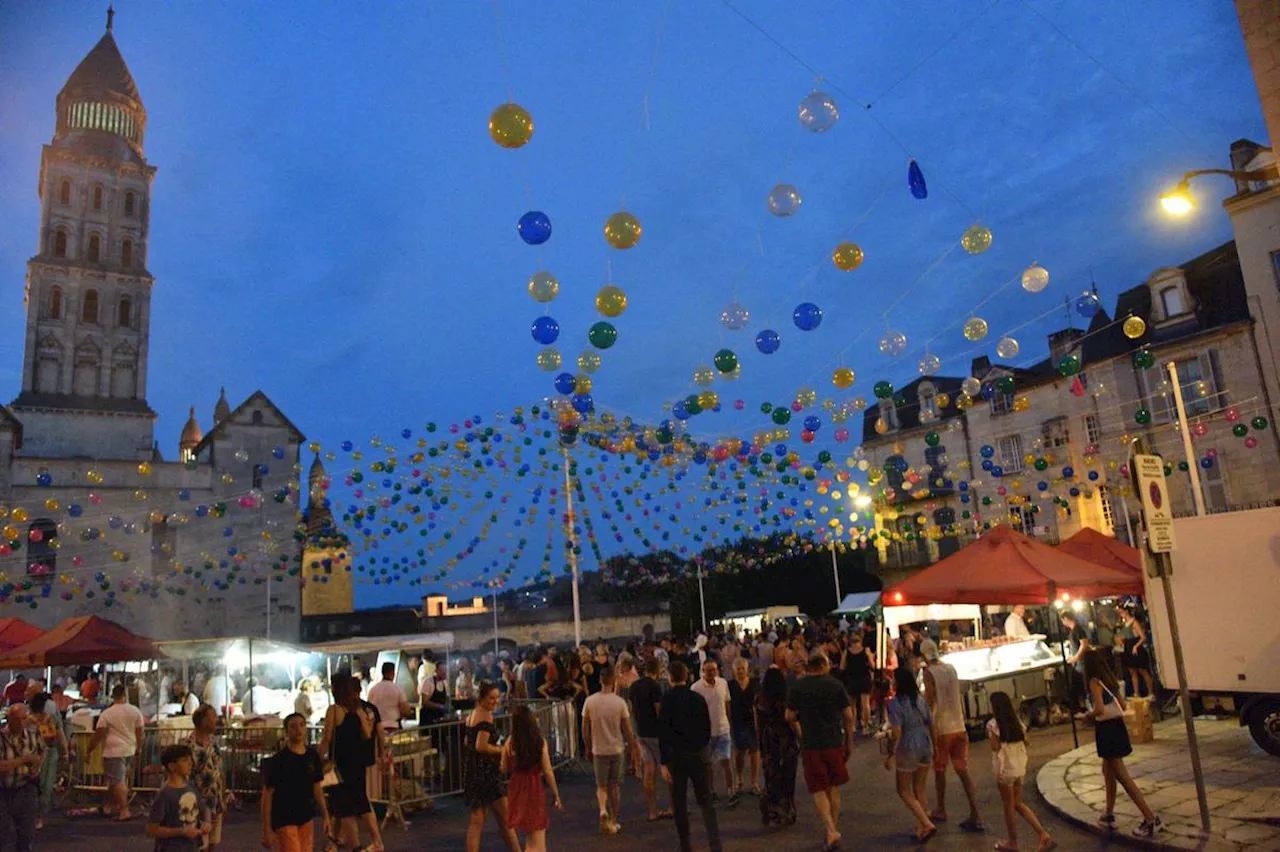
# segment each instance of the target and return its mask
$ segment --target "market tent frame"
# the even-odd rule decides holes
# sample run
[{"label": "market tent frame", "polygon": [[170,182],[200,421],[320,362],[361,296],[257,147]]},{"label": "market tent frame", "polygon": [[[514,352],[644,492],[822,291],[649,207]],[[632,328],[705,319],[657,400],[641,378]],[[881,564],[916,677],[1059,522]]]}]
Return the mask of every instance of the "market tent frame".
[{"label": "market tent frame", "polygon": [[845,595],[837,608],[831,611],[829,615],[847,615],[870,611],[880,603],[882,594],[879,590],[871,592],[851,593]]},{"label": "market tent frame", "polygon": [[83,616],[70,618],[30,642],[6,652],[0,658],[0,668],[20,669],[27,668],[41,668],[60,665],[87,665],[163,659],[164,655],[151,639],[134,634],[115,622],[96,616]]},{"label": "market tent frame", "polygon": [[0,618],[0,653],[6,653],[14,649],[31,642],[43,635],[45,631],[16,617]]},{"label": "market tent frame", "polygon": [[365,636],[314,643],[297,646],[300,650],[330,655],[357,655],[385,651],[410,651],[434,648],[452,649],[454,642],[454,634],[448,631],[421,634],[399,634],[383,636]]},{"label": "market tent frame", "polygon": [[1097,564],[1138,573],[1140,577],[1144,569],[1141,552],[1137,549],[1090,527],[1085,527],[1058,545],[1058,549]]}]

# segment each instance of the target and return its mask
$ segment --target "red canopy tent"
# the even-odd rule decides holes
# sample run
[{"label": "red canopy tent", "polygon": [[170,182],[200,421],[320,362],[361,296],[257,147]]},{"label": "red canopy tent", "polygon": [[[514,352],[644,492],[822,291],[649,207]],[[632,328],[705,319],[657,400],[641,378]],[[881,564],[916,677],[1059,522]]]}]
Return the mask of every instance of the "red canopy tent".
[{"label": "red canopy tent", "polygon": [[33,640],[3,653],[0,657],[0,669],[34,668],[58,665],[83,665],[141,660],[156,659],[164,656],[150,639],[137,636],[114,622],[93,615],[68,619],[58,626]]},{"label": "red canopy tent", "polygon": [[905,581],[885,590],[882,599],[886,606],[942,604],[1012,604],[1046,605],[1066,593],[1074,598],[1089,599],[1117,595],[1139,595],[1143,593],[1142,577],[1130,569],[1123,570],[1095,563],[1030,538],[1002,524],[977,540]]},{"label": "red canopy tent", "polygon": [[1058,545],[1058,549],[1099,565],[1135,572],[1141,577],[1143,570],[1142,558],[1139,550],[1091,528],[1086,527]]},{"label": "red canopy tent", "polygon": [[44,631],[18,618],[0,618],[0,653],[5,652],[34,640],[44,634]]}]

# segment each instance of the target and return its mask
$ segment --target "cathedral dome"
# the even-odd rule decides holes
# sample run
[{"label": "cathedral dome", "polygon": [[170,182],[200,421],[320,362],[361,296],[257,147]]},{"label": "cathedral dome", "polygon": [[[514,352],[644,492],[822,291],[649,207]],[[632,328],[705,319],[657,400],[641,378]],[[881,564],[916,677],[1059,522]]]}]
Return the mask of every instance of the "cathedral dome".
[{"label": "cathedral dome", "polygon": [[115,42],[111,29],[111,12],[109,12],[107,31],[71,74],[57,98],[57,136],[88,130],[102,131],[125,139],[136,149],[141,149],[146,120],[146,115],[137,86]]},{"label": "cathedral dome", "polygon": [[203,438],[203,434],[195,415],[194,410],[191,406],[189,418],[184,427],[180,437],[180,446],[183,447],[198,445]]}]

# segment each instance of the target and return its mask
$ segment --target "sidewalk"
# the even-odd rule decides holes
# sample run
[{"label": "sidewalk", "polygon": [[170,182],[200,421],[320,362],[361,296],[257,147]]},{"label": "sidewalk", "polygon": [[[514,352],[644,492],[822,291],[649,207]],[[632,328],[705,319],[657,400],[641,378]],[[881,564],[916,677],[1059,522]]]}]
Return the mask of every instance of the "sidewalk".
[{"label": "sidewalk", "polygon": [[[1182,719],[1172,719],[1154,725],[1155,741],[1136,745],[1125,763],[1152,808],[1164,821],[1165,831],[1152,841],[1129,838],[1134,844],[1159,849],[1229,852],[1280,850],[1280,759],[1260,750],[1236,720],[1196,719],[1196,724],[1211,820],[1211,834],[1201,839],[1197,799]],[[1042,797],[1059,816],[1102,834],[1107,832],[1095,823],[1105,805],[1100,763],[1092,741],[1045,764],[1036,776]],[[1137,809],[1120,788],[1115,807],[1119,831],[1127,834],[1140,822]],[[1092,739],[1091,729],[1081,733]]]}]

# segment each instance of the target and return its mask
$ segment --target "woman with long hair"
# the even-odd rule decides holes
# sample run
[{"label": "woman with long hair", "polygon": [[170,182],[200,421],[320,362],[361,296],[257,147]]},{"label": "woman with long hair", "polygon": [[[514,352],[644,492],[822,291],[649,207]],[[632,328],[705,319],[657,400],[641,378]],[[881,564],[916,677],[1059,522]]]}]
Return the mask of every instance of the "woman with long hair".
[{"label": "woman with long hair", "polygon": [[794,730],[785,718],[787,689],[786,678],[778,667],[766,669],[760,690],[755,700],[755,722],[760,748],[764,779],[764,792],[760,799],[761,818],[765,825],[791,825],[796,821],[795,786],[800,749]]},{"label": "woman with long hair", "polygon": [[1095,733],[1097,754],[1101,759],[1105,790],[1105,810],[1098,822],[1105,828],[1114,830],[1116,823],[1114,812],[1117,782],[1123,787],[1143,816],[1143,820],[1133,833],[1137,837],[1152,837],[1163,829],[1162,823],[1149,806],[1140,790],[1129,774],[1123,759],[1133,751],[1123,717],[1125,703],[1114,675],[1099,651],[1089,648],[1083,654],[1084,677],[1092,702],[1092,714],[1096,720]]},{"label": "woman with long hair", "polygon": [[515,705],[511,715],[511,736],[502,748],[501,769],[510,775],[506,824],[508,830],[525,832],[525,852],[546,852],[546,832],[549,822],[543,785],[544,778],[552,793],[554,806],[558,811],[563,808],[547,745],[539,730],[527,705]]},{"label": "woman with long hair", "polygon": [[[381,852],[383,846],[378,824],[367,795],[366,775],[368,768],[376,763],[379,732],[372,712],[360,698],[360,681],[348,673],[340,672],[332,678],[333,703],[326,712],[319,753],[332,760],[340,782],[330,789],[332,818],[337,827],[336,845],[340,848],[345,843],[362,852]],[[374,840],[368,847],[359,847],[359,825],[362,821]]]},{"label": "woman with long hair", "polygon": [[498,736],[493,714],[500,700],[497,685],[481,681],[477,691],[477,702],[466,722],[463,740],[464,755],[463,766],[463,799],[471,814],[466,834],[466,852],[479,852],[486,811],[492,813],[507,846],[510,852],[521,852],[515,832],[508,826],[507,787],[501,771],[502,748],[497,743]]},{"label": "woman with long hair", "polygon": [[1018,852],[1017,816],[1021,815],[1040,838],[1036,852],[1047,852],[1057,845],[1022,798],[1022,784],[1027,765],[1026,732],[1009,695],[1001,691],[994,691],[989,697],[993,718],[987,722],[986,731],[992,752],[993,768],[1001,798],[1008,838],[997,843],[995,847],[998,852]]},{"label": "woman with long hair", "polygon": [[860,633],[854,632],[849,638],[842,656],[841,666],[847,690],[854,705],[859,734],[871,734],[870,703],[872,687],[872,673],[874,669],[874,661],[870,652],[863,644],[863,639]]},{"label": "woman with long hair", "polygon": [[1124,647],[1123,659],[1132,685],[1132,693],[1135,697],[1140,695],[1139,678],[1146,689],[1147,697],[1154,697],[1154,686],[1151,668],[1151,661],[1146,631],[1133,608],[1123,608],[1122,613],[1122,631]]},{"label": "woman with long hair", "polygon": [[918,823],[914,837],[917,842],[924,842],[937,833],[937,829],[927,813],[926,781],[932,766],[932,714],[924,697],[920,692],[912,666],[903,664],[895,672],[896,693],[887,706],[890,726],[888,755],[883,764],[888,770],[896,759],[896,786],[898,794]]}]

